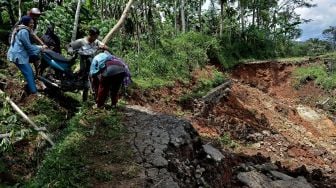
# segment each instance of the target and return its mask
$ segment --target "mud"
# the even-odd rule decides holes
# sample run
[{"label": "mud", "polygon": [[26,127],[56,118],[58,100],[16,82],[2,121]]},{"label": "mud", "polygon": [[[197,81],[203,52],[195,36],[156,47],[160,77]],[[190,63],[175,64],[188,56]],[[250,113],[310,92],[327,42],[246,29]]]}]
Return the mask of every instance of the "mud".
[{"label": "mud", "polygon": [[[268,62],[268,63],[253,64],[241,65],[232,72],[232,78],[234,81],[231,91],[230,96],[223,100],[211,111],[209,116],[200,118],[193,121],[193,124],[200,134],[208,136],[208,128],[211,128],[211,135],[221,135],[229,133],[231,138],[239,142],[239,146],[233,150],[236,152],[241,152],[250,155],[254,155],[260,152],[263,156],[270,157],[273,162],[279,161],[286,167],[293,170],[304,164],[309,172],[320,169],[323,174],[331,179],[335,179],[336,175],[334,170],[336,166],[335,143],[336,126],[327,112],[316,108],[316,103],[323,98],[327,98],[328,94],[322,90],[311,81],[297,90],[293,86],[293,82],[292,71],[299,66],[307,66],[307,64],[294,65],[287,63]],[[317,60],[316,64],[322,63]]]},{"label": "mud", "polygon": [[[295,90],[292,72],[298,67],[324,63],[318,59],[317,60],[295,64],[291,63],[269,62],[241,65],[232,71],[231,76],[233,81],[230,94],[216,102],[215,106],[202,116],[196,113],[198,109],[192,109],[191,112],[184,113],[183,117],[191,121],[192,125],[197,131],[203,140],[212,142],[218,148],[225,148],[233,156],[226,164],[233,163],[238,166],[244,162],[249,161],[249,157],[243,160],[236,155],[240,153],[247,156],[261,155],[273,163],[279,163],[283,172],[294,177],[303,176],[316,187],[328,187],[336,185],[335,176],[336,163],[335,150],[335,125],[327,112],[316,108],[317,102],[328,97],[328,93],[320,89],[312,80]],[[173,114],[178,109],[185,109],[175,102],[180,94],[190,91],[190,87],[179,89],[178,83],[172,91],[160,90],[148,92],[146,96],[155,96],[152,100],[148,100],[144,97],[142,103],[147,107],[159,112]],[[218,140],[228,135],[235,146],[218,144]],[[232,181],[237,178],[237,174],[227,171]],[[161,101],[168,93],[173,100]],[[189,108],[198,106],[190,103]],[[176,90],[180,92],[170,92]]]}]

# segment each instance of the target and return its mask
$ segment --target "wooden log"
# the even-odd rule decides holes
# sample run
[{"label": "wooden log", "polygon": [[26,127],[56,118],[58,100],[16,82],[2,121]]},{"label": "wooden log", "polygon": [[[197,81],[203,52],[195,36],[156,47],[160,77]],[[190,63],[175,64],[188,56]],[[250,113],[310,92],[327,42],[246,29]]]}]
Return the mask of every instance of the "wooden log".
[{"label": "wooden log", "polygon": [[132,3],[133,5],[134,0],[129,0],[129,2],[127,3],[125,8],[118,22],[117,23],[109,32],[104,38],[102,42],[106,44],[110,41],[115,32],[119,30],[119,29],[122,25],[126,19],[127,15],[130,10]]},{"label": "wooden log", "polygon": [[11,134],[10,133],[6,133],[4,134],[0,134],[0,139],[6,138],[10,137]]}]

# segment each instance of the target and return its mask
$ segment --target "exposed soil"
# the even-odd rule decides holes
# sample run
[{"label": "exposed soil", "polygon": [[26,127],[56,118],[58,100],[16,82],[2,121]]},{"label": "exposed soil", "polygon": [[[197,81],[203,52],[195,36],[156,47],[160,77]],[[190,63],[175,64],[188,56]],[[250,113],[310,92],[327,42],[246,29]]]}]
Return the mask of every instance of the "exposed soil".
[{"label": "exposed soil", "polygon": [[[307,66],[311,63],[318,64],[323,63],[318,59],[313,62],[304,62],[299,64],[272,62],[266,62],[240,65],[231,72],[232,85],[230,94],[223,98],[205,114],[201,115],[197,113],[201,105],[197,99],[188,103],[180,103],[181,96],[191,93],[198,78],[211,77],[211,72],[215,67],[211,66],[195,71],[193,81],[189,83],[176,82],[174,86],[153,90],[140,91],[135,89],[127,100],[131,104],[140,105],[160,113],[180,116],[188,120],[197,132],[190,132],[189,127],[183,130],[190,133],[181,140],[187,137],[194,141],[177,146],[171,143],[171,139],[164,145],[160,145],[161,151],[153,148],[153,143],[160,142],[166,142],[161,138],[157,141],[155,135],[164,134],[178,128],[177,121],[171,117],[143,114],[137,111],[123,110],[126,114],[124,121],[125,127],[129,126],[131,141],[122,140],[132,145],[136,145],[140,158],[134,166],[130,165],[131,170],[122,165],[111,164],[108,157],[113,148],[109,140],[102,137],[105,132],[98,132],[96,137],[91,138],[92,143],[87,147],[94,152],[87,154],[90,169],[111,173],[117,177],[119,171],[131,172],[120,176],[120,179],[103,181],[98,177],[93,177],[91,185],[101,187],[109,187],[111,182],[116,186],[157,186],[165,182],[177,184],[181,187],[189,187],[186,185],[201,186],[221,187],[225,186],[238,187],[244,186],[238,179],[239,172],[249,172],[249,169],[258,169],[260,165],[276,163],[276,170],[294,177],[303,176],[313,185],[317,187],[332,187],[336,185],[336,126],[329,113],[316,107],[318,103],[326,99],[330,94],[326,93],[310,80],[295,90],[292,74],[296,67]],[[212,143],[226,158],[218,164],[208,160],[202,145],[207,142]],[[159,162],[148,164],[145,159],[147,153],[151,158],[153,153],[159,153],[158,158],[149,161]],[[15,90],[12,97],[20,103],[20,94]],[[137,143],[149,144],[140,151],[139,146],[135,144],[136,139],[140,139]],[[23,171],[27,180],[34,171],[25,172]],[[9,82],[7,91],[15,87]],[[146,134],[152,136],[154,140],[147,140]],[[157,124],[160,131],[151,128]],[[35,147],[21,145],[27,149]],[[165,118],[174,123],[168,123]],[[95,149],[96,146],[104,149]],[[202,140],[197,140],[199,135]],[[100,154],[106,150],[107,153]],[[160,177],[165,180],[156,179]]]},{"label": "exposed soil", "polygon": [[[250,155],[254,155],[260,152],[263,156],[270,157],[272,161],[279,161],[285,166],[290,169],[294,169],[299,167],[304,164],[310,172],[314,169],[321,169],[324,174],[334,179],[336,175],[335,171],[336,167],[335,145],[336,141],[336,124],[330,119],[330,115],[323,111],[316,108],[315,107],[318,102],[328,97],[327,93],[322,90],[311,81],[297,89],[294,89],[293,84],[292,72],[297,65],[283,63],[269,62],[270,63],[251,64],[241,65],[232,72],[232,78],[234,82],[230,96],[223,100],[214,108],[209,117],[202,117],[193,121],[196,129],[198,129],[200,134],[208,135],[207,128],[211,128],[212,135],[222,135],[229,132],[232,138],[239,143],[239,147],[235,148],[233,152],[240,152]],[[298,66],[308,66],[305,64]],[[322,63],[318,61],[314,63]]]},{"label": "exposed soil", "polygon": [[[271,63],[269,64],[252,64],[243,66],[236,69],[231,76],[238,80],[233,87],[231,96],[237,99],[245,109],[254,113],[253,117],[262,116],[270,126],[271,134],[267,134],[260,139],[253,140],[255,148],[245,147],[239,149],[242,151],[248,151],[253,153],[260,152],[267,156],[271,156],[272,159],[280,161],[292,168],[305,164],[309,169],[318,168],[323,168],[324,172],[334,174],[333,170],[336,166],[335,151],[335,143],[336,129],[335,124],[324,111],[314,108],[318,101],[327,97],[327,94],[311,81],[301,87],[297,91],[293,86],[293,80],[291,75],[293,68],[293,64],[281,64]],[[215,116],[220,116],[225,113],[227,104],[224,101],[223,106],[219,105],[213,112]],[[306,117],[303,112],[312,112]],[[262,130],[254,129],[263,135]],[[245,118],[241,118],[244,122],[249,123]],[[236,133],[231,129],[227,129],[232,133]],[[251,75],[252,69],[256,74]],[[222,120],[226,120],[225,116]]]},{"label": "exposed soil", "polygon": [[[196,109],[187,112],[183,112],[183,116],[191,121],[193,126],[205,140],[213,140],[213,143],[227,134],[237,145],[229,150],[235,153],[241,153],[248,156],[253,156],[260,154],[274,162],[279,161],[288,172],[297,172],[303,167],[308,174],[319,170],[330,179],[314,185],[322,186],[335,185],[336,171],[336,158],[335,154],[336,132],[335,122],[330,118],[330,114],[320,109],[316,108],[317,104],[328,97],[328,93],[324,91],[311,80],[296,89],[294,85],[295,80],[291,74],[297,67],[324,63],[318,59],[313,61],[294,64],[290,63],[268,62],[241,65],[232,71],[231,76],[233,83],[230,95],[219,102],[206,117],[195,116]],[[177,83],[174,87],[148,92],[145,96],[150,96],[151,100],[144,99],[140,102],[135,99],[132,103],[144,105],[160,112],[171,114],[177,114],[176,109],[183,109],[183,106],[179,107],[178,98],[192,89],[192,85],[185,85],[180,90],[181,84]],[[306,173],[295,173],[300,176]],[[208,73],[209,69],[202,69],[207,73]],[[169,96],[170,100],[164,97]],[[195,106],[194,104],[188,106]]]}]

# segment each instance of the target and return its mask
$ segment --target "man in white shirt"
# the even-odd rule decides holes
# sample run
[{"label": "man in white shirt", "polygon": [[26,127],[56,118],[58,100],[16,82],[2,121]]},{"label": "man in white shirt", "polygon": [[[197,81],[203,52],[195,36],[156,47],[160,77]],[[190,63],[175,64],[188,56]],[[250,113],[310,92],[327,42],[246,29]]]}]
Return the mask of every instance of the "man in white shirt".
[{"label": "man in white shirt", "polygon": [[70,43],[70,46],[69,51],[78,51],[78,52],[80,56],[80,74],[83,76],[87,76],[90,68],[91,62],[94,56],[98,49],[101,49],[109,51],[109,49],[105,44],[98,40],[98,37],[100,33],[98,29],[96,27],[92,27],[89,31],[89,35],[86,37],[77,40]]}]

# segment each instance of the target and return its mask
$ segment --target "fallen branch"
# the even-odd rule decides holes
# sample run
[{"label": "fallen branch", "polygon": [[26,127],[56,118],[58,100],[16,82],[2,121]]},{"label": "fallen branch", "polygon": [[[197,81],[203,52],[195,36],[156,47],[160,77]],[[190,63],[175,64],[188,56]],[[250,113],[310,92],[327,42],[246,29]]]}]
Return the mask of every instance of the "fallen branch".
[{"label": "fallen branch", "polygon": [[106,44],[109,42],[115,32],[121,27],[125,20],[130,9],[132,4],[133,4],[134,0],[129,0],[129,2],[127,3],[125,8],[118,22],[117,23],[109,32],[104,38],[102,42]]},{"label": "fallen branch", "polygon": [[0,139],[7,138],[11,136],[11,134],[10,133],[6,133],[4,134],[0,134]]},{"label": "fallen branch", "polygon": [[[9,103],[18,114],[26,120],[29,124],[30,125],[34,128],[34,130],[38,131],[39,134],[53,146],[54,146],[54,142],[43,132],[42,133],[41,128],[39,128],[25,113],[10,99],[7,95],[5,98],[8,103],[9,101]],[[0,88],[0,94],[4,94],[4,93]]]},{"label": "fallen branch", "polygon": [[325,105],[330,99],[330,97],[328,97],[325,101],[321,103],[321,105]]}]

